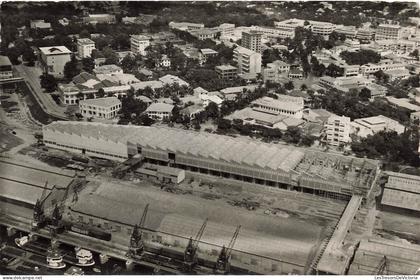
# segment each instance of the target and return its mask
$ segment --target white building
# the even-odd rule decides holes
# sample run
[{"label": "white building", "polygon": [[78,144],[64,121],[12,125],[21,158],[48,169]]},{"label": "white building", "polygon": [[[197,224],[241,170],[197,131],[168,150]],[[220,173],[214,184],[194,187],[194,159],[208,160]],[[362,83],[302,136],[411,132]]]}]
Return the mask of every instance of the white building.
[{"label": "white building", "polygon": [[169,24],[168,24],[171,29],[177,29],[186,31],[187,30],[195,30],[204,28],[204,24],[203,23],[199,23],[181,22],[169,22]]},{"label": "white building", "polygon": [[404,133],[405,127],[399,123],[399,122],[381,115],[377,116],[357,119],[356,119],[351,123],[352,133],[358,136],[363,138],[377,133],[380,131],[394,131],[399,134]]},{"label": "white building", "polygon": [[219,25],[219,30],[221,34],[221,37],[229,37],[234,35],[235,24],[225,23]]},{"label": "white building", "polygon": [[200,40],[213,39],[215,38],[218,32],[217,27],[216,29],[212,28],[202,28],[204,29],[200,29],[189,31],[190,34]]},{"label": "white building", "polygon": [[399,40],[401,35],[401,27],[398,25],[384,24],[380,24],[376,30],[375,39],[376,40],[390,39],[395,40]]},{"label": "white building", "polygon": [[50,47],[43,47],[39,48],[40,50],[41,65],[42,65],[44,72],[56,76],[64,76],[64,68],[65,64],[71,60],[71,56],[72,52],[64,46],[52,46]]},{"label": "white building", "polygon": [[62,103],[62,104],[69,105],[74,105],[78,103],[79,98],[78,96],[80,91],[78,90],[80,89],[71,84],[59,84],[58,89],[58,90],[60,94],[60,99]]},{"label": "white building", "polygon": [[167,55],[162,55],[162,57],[157,61],[156,66],[158,67],[169,68],[171,65],[171,61]]},{"label": "white building", "polygon": [[295,118],[302,119],[303,115],[304,102],[303,98],[284,95],[278,95],[278,99],[274,99],[270,97],[264,97],[256,100],[251,103],[253,111],[258,111],[275,115],[281,115]]},{"label": "white building", "polygon": [[51,29],[51,24],[47,22],[44,21],[46,20],[31,20],[30,23],[30,28],[35,29]]},{"label": "white building", "polygon": [[106,98],[88,99],[84,100],[80,100],[79,103],[80,113],[85,117],[90,118],[88,117],[107,119],[111,119],[117,116],[118,112],[121,108],[121,102],[118,98],[114,97],[104,97]]},{"label": "white building", "polygon": [[313,33],[319,35],[323,36],[327,36],[331,34],[335,29],[337,27],[333,24],[328,22],[312,21],[308,21],[310,22],[310,28]]},{"label": "white building", "polygon": [[330,145],[335,146],[344,145],[351,141],[350,135],[351,127],[351,122],[349,117],[333,115],[328,118],[328,120],[324,126],[326,134],[326,142]]},{"label": "white building", "polygon": [[266,68],[264,68],[263,73],[263,80],[264,82],[268,81],[273,82],[280,82],[281,77],[287,74],[290,70],[290,65],[285,62],[278,60],[275,61],[271,63],[268,63]]},{"label": "white building", "polygon": [[150,37],[142,35],[131,35],[130,38],[131,48],[131,52],[135,53],[136,54],[138,53],[145,57],[146,53],[145,49],[149,46],[150,46]]},{"label": "white building", "polygon": [[88,38],[84,38],[80,39],[77,39],[77,44],[78,56],[81,58],[90,57],[92,52],[95,48],[95,42]]},{"label": "white building", "polygon": [[237,64],[238,70],[238,74],[252,74],[257,75],[255,74],[261,73],[261,54],[245,48],[238,46],[238,47],[234,49],[233,59]]},{"label": "white building", "polygon": [[162,103],[152,103],[146,110],[146,114],[151,118],[155,119],[162,120],[166,118],[170,118],[172,115],[172,113],[174,106],[170,104]]},{"label": "white building", "polygon": [[164,76],[159,78],[159,81],[163,83],[165,86],[165,84],[172,85],[176,83],[178,83],[179,86],[189,86],[189,83],[188,83],[180,78],[176,76],[168,74]]}]

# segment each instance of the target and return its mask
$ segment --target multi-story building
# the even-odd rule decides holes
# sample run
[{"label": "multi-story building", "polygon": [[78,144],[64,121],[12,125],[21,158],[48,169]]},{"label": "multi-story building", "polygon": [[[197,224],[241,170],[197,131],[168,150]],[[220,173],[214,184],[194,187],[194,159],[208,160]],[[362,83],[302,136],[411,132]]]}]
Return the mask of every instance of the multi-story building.
[{"label": "multi-story building", "polygon": [[390,39],[393,40],[399,40],[401,35],[401,27],[398,25],[384,24],[380,24],[376,30],[375,39],[376,40]]},{"label": "multi-story building", "polygon": [[81,58],[90,57],[92,52],[95,48],[95,42],[88,38],[80,38],[82,39],[77,39],[77,44],[78,56]]},{"label": "multi-story building", "polygon": [[238,70],[236,67],[229,65],[220,65],[215,67],[215,71],[218,77],[223,80],[231,80],[238,76],[237,75]]},{"label": "multi-story building", "polygon": [[284,95],[278,95],[278,99],[274,99],[270,97],[264,97],[256,100],[251,103],[253,110],[271,114],[276,115],[281,115],[289,117],[297,118],[298,119],[302,119],[303,115],[304,102],[303,98]]},{"label": "multi-story building", "polygon": [[257,30],[253,30],[246,32],[242,32],[242,39],[241,43],[243,47],[251,50],[258,53],[261,53],[261,44],[262,32],[256,31]]},{"label": "multi-story building", "polygon": [[67,105],[74,105],[78,103],[79,99],[79,92],[80,94],[79,88],[72,84],[59,84],[58,89],[59,94],[60,92],[60,99],[62,104]]},{"label": "multi-story building", "polygon": [[12,65],[9,58],[6,56],[0,56],[0,80],[4,79],[8,79],[13,77],[12,66]]},{"label": "multi-story building", "polygon": [[347,26],[341,25],[336,27],[335,32],[339,33],[337,34],[342,34],[346,36],[346,38],[351,39],[352,39],[356,38],[357,32],[357,30],[355,26]]},{"label": "multi-story building", "polygon": [[238,70],[238,74],[252,74],[257,75],[255,74],[261,73],[261,54],[245,48],[238,46],[238,47],[234,49],[233,58],[234,62],[237,63]]},{"label": "multi-story building", "polygon": [[268,81],[275,82],[275,83],[280,81],[282,75],[289,72],[290,70],[290,65],[285,62],[278,60],[275,61],[271,63],[268,63],[266,68],[264,68],[262,73],[263,75],[263,80],[264,82]]},{"label": "multi-story building", "polygon": [[351,141],[350,135],[351,127],[351,121],[349,117],[333,115],[328,118],[328,120],[324,126],[325,131],[326,135],[326,142],[330,145],[334,146],[345,145]]},{"label": "multi-story building", "polygon": [[293,38],[295,33],[294,30],[285,29],[272,27],[260,26],[252,26],[250,31],[254,30],[262,33],[262,38],[267,40],[280,38],[281,39],[289,38]]},{"label": "multi-story building", "polygon": [[169,68],[171,65],[171,61],[167,55],[162,55],[160,59],[155,63],[156,67],[158,67]]},{"label": "multi-story building", "polygon": [[209,57],[213,57],[218,55],[218,52],[212,49],[206,48],[204,49],[200,49],[199,52],[199,61],[200,65],[202,65],[206,62]]},{"label": "multi-story building", "polygon": [[146,53],[145,49],[149,46],[150,46],[150,37],[142,35],[132,35],[130,36],[131,52],[132,52],[136,54],[140,54],[145,57]]},{"label": "multi-story building", "polygon": [[319,85],[325,88],[333,88],[342,92],[349,92],[351,88],[352,89],[360,89],[371,84],[371,81],[363,77],[339,77],[335,78],[327,76],[323,76],[325,77],[321,77],[319,81]]},{"label": "multi-story building", "polygon": [[387,39],[389,40],[376,40],[373,45],[374,49],[379,49],[385,51],[391,51],[395,54],[408,54],[419,48],[420,44],[419,42],[412,40],[391,40]]},{"label": "multi-story building", "polygon": [[111,14],[89,14],[88,16],[83,18],[83,23],[88,24],[93,24],[102,23],[111,24],[116,22],[116,18],[115,15]]},{"label": "multi-story building", "polygon": [[166,119],[171,117],[174,106],[170,104],[162,103],[152,103],[146,110],[146,114],[151,118],[161,120]]},{"label": "multi-story building", "polygon": [[80,100],[79,103],[80,112],[84,117],[88,118],[92,117],[94,118],[111,119],[117,116],[118,112],[121,108],[121,102],[118,98],[114,97],[104,97],[106,98],[88,99],[84,100]]},{"label": "multi-story building", "polygon": [[203,29],[198,29],[190,31],[189,32],[190,34],[200,40],[213,39],[215,38],[218,32],[217,28],[201,28]]},{"label": "multi-story building", "polygon": [[405,68],[405,64],[401,63],[396,63],[393,61],[389,59],[386,59],[382,60],[376,64],[371,63],[360,66],[360,68],[359,73],[363,75],[364,76],[368,76],[380,70],[384,71],[397,70],[404,70]]},{"label": "multi-story building", "polygon": [[236,24],[224,23],[222,24],[220,24],[219,27],[218,27],[221,34],[221,37],[229,37],[234,35],[235,25]]},{"label": "multi-story building", "polygon": [[375,31],[373,29],[367,28],[361,28],[357,30],[356,39],[365,40],[369,40],[369,41],[373,39],[375,35]]},{"label": "multi-story building", "polygon": [[279,22],[274,22],[274,24],[276,28],[288,31],[293,31],[298,27],[303,27],[305,22],[304,20],[298,19],[289,19]]},{"label": "multi-story building", "polygon": [[359,75],[360,67],[359,65],[353,65],[343,64],[342,67],[344,69],[344,73],[343,76],[346,77],[358,76]]},{"label": "multi-story building", "polygon": [[50,47],[43,47],[39,48],[40,50],[40,61],[44,71],[49,74],[56,76],[64,76],[64,68],[65,64],[71,60],[71,56],[72,52],[64,46],[52,46]]},{"label": "multi-story building", "polygon": [[310,21],[310,28],[313,33],[319,35],[323,36],[327,36],[329,35],[335,30],[336,26],[336,25],[333,24],[328,22]]}]

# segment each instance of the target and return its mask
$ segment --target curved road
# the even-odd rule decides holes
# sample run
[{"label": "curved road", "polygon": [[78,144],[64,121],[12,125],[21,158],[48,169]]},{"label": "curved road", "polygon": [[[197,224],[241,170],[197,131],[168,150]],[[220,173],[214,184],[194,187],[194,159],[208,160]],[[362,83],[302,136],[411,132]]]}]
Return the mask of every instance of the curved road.
[{"label": "curved road", "polygon": [[57,105],[56,103],[52,98],[50,94],[43,92],[45,91],[41,88],[39,76],[43,73],[40,68],[34,67],[29,67],[22,65],[16,65],[15,68],[19,73],[31,87],[32,91],[36,96],[37,101],[41,103],[41,107],[49,114],[56,117],[61,118],[67,119],[65,112],[67,108]]}]

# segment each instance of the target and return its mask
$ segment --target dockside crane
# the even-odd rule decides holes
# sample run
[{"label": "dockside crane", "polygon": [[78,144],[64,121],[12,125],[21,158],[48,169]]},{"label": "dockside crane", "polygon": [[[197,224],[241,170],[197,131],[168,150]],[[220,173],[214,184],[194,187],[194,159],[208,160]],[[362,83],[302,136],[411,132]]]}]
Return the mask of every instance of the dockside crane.
[{"label": "dockside crane", "polygon": [[223,245],[222,249],[217,260],[215,269],[215,273],[220,274],[226,274],[230,272],[230,260],[232,251],[240,231],[241,225],[238,225],[236,229],[232,238],[228,246],[226,247]]},{"label": "dockside crane", "polygon": [[206,227],[207,225],[208,219],[206,219],[202,225],[194,240],[190,237],[188,244],[184,252],[184,271],[187,272],[191,272],[193,268],[197,262],[197,257],[196,253],[198,248],[199,243]]},{"label": "dockside crane", "polygon": [[139,223],[135,225],[132,233],[130,239],[130,246],[127,255],[131,257],[140,256],[143,254],[144,250],[143,234],[143,230],[146,219],[147,214],[148,212],[149,204],[147,204],[144,209],[142,216]]},{"label": "dockside crane", "polygon": [[46,196],[46,193],[48,189],[48,181],[46,181],[45,185],[42,192],[41,197],[37,199],[34,208],[33,216],[32,229],[36,230],[44,226],[46,221],[45,216],[44,208],[44,204]]},{"label": "dockside crane", "polygon": [[375,273],[376,271],[375,275],[388,275],[389,271],[388,262],[388,260],[386,256],[383,256],[383,257],[377,267]]}]

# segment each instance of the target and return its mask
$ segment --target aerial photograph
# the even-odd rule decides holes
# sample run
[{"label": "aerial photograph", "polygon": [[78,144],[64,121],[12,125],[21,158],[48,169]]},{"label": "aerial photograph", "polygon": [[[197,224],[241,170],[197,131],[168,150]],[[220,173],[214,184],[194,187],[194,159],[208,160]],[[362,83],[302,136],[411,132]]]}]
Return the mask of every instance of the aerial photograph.
[{"label": "aerial photograph", "polygon": [[49,2],[2,1],[0,8],[0,272],[2,279],[24,279],[15,277],[69,276],[138,275],[157,277],[164,275],[247,275],[250,279],[258,275],[317,275],[368,275],[385,276],[420,275],[420,11],[418,2],[364,1],[76,1]]}]

